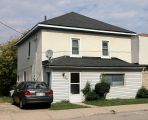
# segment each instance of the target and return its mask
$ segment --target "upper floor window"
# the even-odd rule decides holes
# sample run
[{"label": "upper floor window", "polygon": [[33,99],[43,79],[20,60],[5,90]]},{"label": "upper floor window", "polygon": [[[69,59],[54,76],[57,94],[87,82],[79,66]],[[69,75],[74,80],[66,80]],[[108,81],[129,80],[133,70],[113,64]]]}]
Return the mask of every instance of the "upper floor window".
[{"label": "upper floor window", "polygon": [[29,42],[28,45],[28,58],[30,58],[31,46],[31,42]]},{"label": "upper floor window", "polygon": [[72,55],[79,55],[79,39],[75,38],[72,38]]},{"label": "upper floor window", "polygon": [[102,41],[102,56],[105,57],[109,57],[109,41]]}]

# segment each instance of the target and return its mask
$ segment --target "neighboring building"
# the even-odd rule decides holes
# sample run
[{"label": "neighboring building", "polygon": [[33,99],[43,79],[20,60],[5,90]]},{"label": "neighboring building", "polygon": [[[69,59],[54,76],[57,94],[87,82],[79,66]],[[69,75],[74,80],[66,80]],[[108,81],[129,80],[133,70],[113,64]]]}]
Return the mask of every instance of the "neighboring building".
[{"label": "neighboring building", "polygon": [[143,86],[147,88],[148,88],[148,52],[147,54],[148,46],[148,34],[140,34],[139,37],[139,64],[140,64],[146,67],[146,68],[143,72]]},{"label": "neighboring building", "polygon": [[[125,29],[102,22],[79,14],[72,12],[49,20],[47,20],[39,23],[23,36],[17,44],[18,56],[18,67],[17,71],[18,75],[18,81],[23,81],[32,80],[43,81],[47,82],[54,92],[54,101],[68,100],[71,102],[81,102],[84,98],[81,89],[83,89],[87,81],[89,81],[93,88],[95,84],[100,81],[100,77],[103,76],[107,78],[111,84],[110,93],[106,95],[108,99],[113,98],[134,98],[136,94],[138,89],[142,86],[142,72],[144,67],[136,63],[137,56],[133,56],[132,53],[134,53],[135,47],[132,46],[132,43],[136,41],[136,33]],[[48,61],[45,55],[46,51],[50,49],[53,51],[53,56],[51,62]]]}]

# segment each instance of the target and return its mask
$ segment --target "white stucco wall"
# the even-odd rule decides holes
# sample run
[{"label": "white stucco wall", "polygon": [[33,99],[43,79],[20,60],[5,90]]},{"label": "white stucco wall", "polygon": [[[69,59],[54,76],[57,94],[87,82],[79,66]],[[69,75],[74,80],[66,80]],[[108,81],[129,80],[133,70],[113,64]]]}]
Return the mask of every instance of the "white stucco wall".
[{"label": "white stucco wall", "polygon": [[142,64],[148,64],[148,52],[147,54],[148,46],[148,37],[144,36],[139,36],[139,63]]},{"label": "white stucco wall", "polygon": [[116,57],[120,59],[124,60],[128,62],[131,62],[131,38],[129,37],[124,37],[105,35],[80,33],[64,32],[59,32],[43,30],[42,33],[42,60],[46,60],[45,53],[48,49],[52,49],[54,53],[53,57],[57,57],[65,55],[71,56],[71,38],[79,38],[80,40],[80,52],[81,56],[88,56],[97,57],[101,57],[101,52],[102,40],[106,40],[109,41],[109,46],[110,56],[112,57]]},{"label": "white stucco wall", "polygon": [[[140,72],[125,72],[121,71],[103,72],[96,72],[98,71],[90,72],[82,72],[76,71],[80,73],[80,81],[81,85],[80,86],[80,90],[82,90],[85,86],[87,81],[89,81],[91,85],[92,88],[94,88],[95,84],[99,82],[100,82],[100,77],[101,73],[125,73],[124,86],[112,87],[111,87],[110,91],[107,95],[107,99],[118,98],[125,98],[123,99],[131,98],[135,98],[136,94],[138,90],[142,85],[142,73]],[[65,72],[67,71],[60,72],[61,71],[57,72],[52,72],[52,87],[54,94],[54,102],[58,102],[64,100],[70,100],[70,91],[69,93],[70,87],[70,83],[69,85],[70,77],[70,72]],[[81,101],[85,100],[84,99],[84,97],[82,93],[81,94]],[[66,77],[65,78],[61,75],[64,73],[65,73]]]},{"label": "white stucco wall", "polygon": [[[27,38],[29,39],[22,44],[18,46],[20,47],[17,47],[17,76],[19,76],[19,81],[23,81],[24,79],[24,71],[26,71],[26,80],[30,81],[35,79],[37,80],[41,80],[42,78],[41,79],[42,73],[42,68],[41,64],[42,66],[41,57],[41,43],[42,45],[41,38],[41,32],[40,32],[36,34],[37,36],[37,40],[35,40],[35,35],[29,38]],[[29,45],[28,47],[29,42],[31,43],[30,52],[30,58],[28,58],[28,51]]]}]

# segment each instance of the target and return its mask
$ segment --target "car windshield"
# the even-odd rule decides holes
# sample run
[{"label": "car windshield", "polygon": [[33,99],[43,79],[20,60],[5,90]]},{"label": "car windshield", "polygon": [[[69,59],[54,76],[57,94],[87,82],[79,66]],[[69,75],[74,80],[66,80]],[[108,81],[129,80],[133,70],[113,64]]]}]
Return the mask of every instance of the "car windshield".
[{"label": "car windshield", "polygon": [[43,82],[28,82],[27,84],[26,82],[26,87],[29,89],[44,89],[48,88],[47,84]]}]

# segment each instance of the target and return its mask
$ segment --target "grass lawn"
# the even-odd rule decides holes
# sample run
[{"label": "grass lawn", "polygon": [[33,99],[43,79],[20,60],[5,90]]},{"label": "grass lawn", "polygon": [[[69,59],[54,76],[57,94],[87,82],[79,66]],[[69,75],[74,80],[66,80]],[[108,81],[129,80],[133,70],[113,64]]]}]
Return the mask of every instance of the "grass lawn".
[{"label": "grass lawn", "polygon": [[57,103],[53,103],[50,108],[52,110],[58,110],[71,109],[84,108],[88,108],[88,107],[81,105],[79,105],[67,102],[61,102]]},{"label": "grass lawn", "polygon": [[122,105],[137,104],[141,104],[148,103],[148,99],[111,99],[109,100],[102,100],[88,101],[87,101],[83,103],[97,106],[111,106]]},{"label": "grass lawn", "polygon": [[11,97],[0,97],[0,103],[11,103],[12,101]]}]

